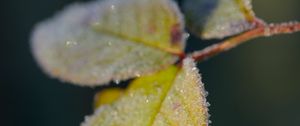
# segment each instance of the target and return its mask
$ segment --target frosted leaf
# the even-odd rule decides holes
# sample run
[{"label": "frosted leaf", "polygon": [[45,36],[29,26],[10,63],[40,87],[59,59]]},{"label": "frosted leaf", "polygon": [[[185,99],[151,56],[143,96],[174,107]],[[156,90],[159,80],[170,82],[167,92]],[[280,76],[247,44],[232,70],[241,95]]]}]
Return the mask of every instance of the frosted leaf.
[{"label": "frosted leaf", "polygon": [[184,59],[183,67],[179,68],[172,66],[164,70],[154,74],[138,78],[131,83],[130,87],[126,91],[126,93],[118,99],[110,104],[104,105],[97,109],[94,115],[87,117],[82,126],[116,126],[120,125],[127,126],[175,126],[173,125],[182,126],[192,125],[195,126],[208,126],[208,114],[207,103],[205,97],[204,85],[202,84],[198,70],[194,70],[195,66],[192,59]]},{"label": "frosted leaf", "polygon": [[255,16],[252,10],[251,0],[188,0],[184,1],[183,10],[185,14],[187,23],[191,31],[205,39],[209,39],[216,38],[221,39],[225,37],[237,34],[250,29],[254,27]]},{"label": "frosted leaf", "polygon": [[201,82],[201,78],[195,65],[192,59],[184,59],[184,65],[182,69],[178,74],[171,88],[166,97],[167,97],[163,102],[159,111],[153,124],[155,126],[160,126],[164,125],[169,126],[208,126],[208,108],[207,110],[208,105],[206,101],[206,96],[203,83]]},{"label": "frosted leaf", "polygon": [[[102,1],[96,1],[85,3],[78,3],[70,5],[60,13],[49,19],[37,25],[33,33],[32,40],[32,49],[35,57],[46,73],[50,74],[52,77],[59,78],[64,81],[68,81],[80,85],[89,86],[102,85],[112,80],[116,82],[138,76],[144,75],[156,71],[174,63],[178,58],[177,54],[181,54],[184,47],[185,40],[179,37],[184,33],[182,26],[183,25],[180,14],[177,7],[172,1],[166,0],[106,0]],[[150,31],[144,29],[155,28]],[[172,33],[175,32],[177,36]]]},{"label": "frosted leaf", "polygon": [[83,126],[124,126],[141,126],[145,125],[146,126],[150,124],[152,119],[156,114],[157,109],[161,103],[164,98],[174,79],[179,68],[172,66],[164,70],[159,72],[151,75],[141,77],[134,80],[130,85],[130,86],[121,97],[111,104],[102,106],[97,110],[96,110],[95,114],[85,119],[87,120],[81,125]]},{"label": "frosted leaf", "polygon": [[183,18],[178,9],[177,5],[170,0],[111,0],[101,5],[101,12],[99,18],[95,17],[92,23],[94,30],[114,35],[148,45],[163,49],[164,50],[175,53],[181,53],[184,48],[183,25]]}]

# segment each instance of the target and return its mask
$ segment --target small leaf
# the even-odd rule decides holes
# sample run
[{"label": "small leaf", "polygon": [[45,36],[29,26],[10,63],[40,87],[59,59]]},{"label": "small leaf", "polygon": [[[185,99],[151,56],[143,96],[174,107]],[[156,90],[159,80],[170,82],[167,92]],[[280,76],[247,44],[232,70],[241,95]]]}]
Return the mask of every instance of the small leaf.
[{"label": "small leaf", "polygon": [[54,77],[59,78],[64,81],[72,82],[77,84],[90,86],[101,85],[112,80],[119,82],[119,81],[146,74],[156,71],[172,64],[178,59],[178,55],[182,54],[185,44],[185,40],[181,37],[184,32],[182,18],[176,5],[171,0],[105,0],[103,1],[97,1],[86,3],[79,3],[71,5],[57,15],[50,19],[41,23],[35,28],[32,39],[32,45],[33,53],[38,62],[47,73]]},{"label": "small leaf", "polygon": [[190,125],[197,126],[208,126],[208,114],[207,103],[205,97],[204,85],[202,83],[198,71],[193,62],[193,60],[188,58],[184,60],[183,67],[179,68],[172,66],[162,71],[147,76],[143,76],[134,80],[126,91],[125,94],[111,104],[102,106],[96,111],[94,115],[87,117],[82,126],[129,126],[175,126],[173,125],[184,126]]},{"label": "small leaf", "polygon": [[183,9],[186,19],[187,24],[190,30],[194,32],[198,35],[205,39],[209,39],[216,38],[221,39],[225,37],[237,34],[250,29],[254,27],[255,17],[253,10],[252,12],[251,0],[185,0],[183,4]]},{"label": "small leaf", "polygon": [[113,102],[119,98],[124,92],[123,89],[117,88],[108,88],[110,89],[106,89],[97,93],[94,98],[94,108],[97,108],[101,106],[102,105],[109,104]]}]

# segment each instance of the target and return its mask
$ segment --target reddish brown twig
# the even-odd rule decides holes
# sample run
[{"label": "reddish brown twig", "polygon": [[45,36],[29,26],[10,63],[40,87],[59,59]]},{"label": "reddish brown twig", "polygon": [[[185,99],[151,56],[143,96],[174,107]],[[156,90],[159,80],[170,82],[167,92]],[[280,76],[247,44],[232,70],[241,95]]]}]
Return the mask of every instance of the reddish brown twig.
[{"label": "reddish brown twig", "polygon": [[251,39],[259,37],[266,37],[279,34],[285,34],[300,31],[300,23],[298,22],[294,22],[275,24],[269,24],[267,25],[260,20],[258,18],[257,21],[256,27],[239,35],[236,36],[217,44],[215,44],[205,48],[202,50],[194,52],[191,54],[192,58],[196,61],[202,61],[206,59],[221,53],[239,45],[246,42]]}]

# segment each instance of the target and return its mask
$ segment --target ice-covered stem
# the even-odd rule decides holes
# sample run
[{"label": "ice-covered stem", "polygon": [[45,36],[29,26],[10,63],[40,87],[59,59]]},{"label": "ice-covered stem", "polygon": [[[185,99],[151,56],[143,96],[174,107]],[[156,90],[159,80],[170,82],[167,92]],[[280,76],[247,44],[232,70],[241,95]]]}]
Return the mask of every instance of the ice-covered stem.
[{"label": "ice-covered stem", "polygon": [[300,23],[298,22],[293,22],[274,24],[266,24],[258,18],[256,21],[256,27],[245,32],[239,35],[235,36],[217,44],[212,45],[207,47],[202,50],[194,52],[191,54],[194,60],[200,62],[206,59],[221,53],[248,41],[248,40],[259,37],[266,37],[274,35],[291,33],[300,31]]}]

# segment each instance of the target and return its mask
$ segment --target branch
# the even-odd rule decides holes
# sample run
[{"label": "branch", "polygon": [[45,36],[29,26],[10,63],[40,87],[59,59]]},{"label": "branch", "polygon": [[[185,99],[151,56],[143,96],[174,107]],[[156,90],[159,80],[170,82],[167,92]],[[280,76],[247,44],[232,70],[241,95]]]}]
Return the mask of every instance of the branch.
[{"label": "branch", "polygon": [[260,37],[267,37],[280,34],[286,34],[300,31],[300,23],[298,22],[294,22],[275,24],[266,24],[262,21],[260,19],[256,19],[255,24],[254,24],[256,27],[248,31],[236,36],[217,44],[215,44],[205,48],[202,50],[194,52],[191,54],[192,58],[196,61],[202,61],[206,59],[226,51],[230,49],[248,41],[248,40]]}]

